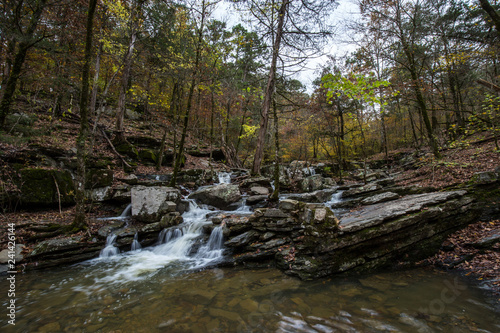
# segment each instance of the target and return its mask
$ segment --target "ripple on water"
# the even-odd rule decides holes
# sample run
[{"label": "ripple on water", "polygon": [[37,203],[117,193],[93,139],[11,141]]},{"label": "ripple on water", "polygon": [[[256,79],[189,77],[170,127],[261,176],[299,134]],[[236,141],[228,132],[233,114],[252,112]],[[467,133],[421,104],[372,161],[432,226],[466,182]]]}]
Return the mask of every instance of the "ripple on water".
[{"label": "ripple on water", "polygon": [[[109,281],[120,276],[107,276],[106,272],[113,263],[96,261],[91,264],[76,265],[70,269],[28,273],[18,276],[17,318],[15,331],[96,331],[197,331],[207,332],[215,329],[222,332],[248,331],[301,332],[437,332],[466,331],[499,332],[499,314],[488,304],[479,290],[454,275],[426,270],[415,270],[359,277],[339,278],[305,282],[286,276],[274,269],[259,270],[213,269],[196,272],[173,270],[163,267],[146,279],[125,279],[118,284]],[[14,331],[11,327],[1,327],[3,332]]]}]

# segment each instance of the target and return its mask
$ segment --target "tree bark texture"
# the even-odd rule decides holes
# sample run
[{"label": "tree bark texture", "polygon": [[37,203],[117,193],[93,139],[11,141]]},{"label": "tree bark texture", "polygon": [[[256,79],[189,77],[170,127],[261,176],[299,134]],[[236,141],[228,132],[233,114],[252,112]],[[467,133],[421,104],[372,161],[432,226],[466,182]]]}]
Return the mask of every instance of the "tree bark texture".
[{"label": "tree bark texture", "polygon": [[36,2],[36,6],[25,34],[24,33],[23,39],[19,44],[17,53],[16,53],[10,74],[7,80],[0,105],[0,129],[5,125],[5,120],[10,110],[17,83],[28,51],[31,46],[33,46],[33,37],[43,11],[47,4],[47,0],[40,0]]},{"label": "tree bark texture", "polygon": [[89,86],[90,67],[92,47],[92,37],[93,23],[97,0],[90,0],[89,5],[87,18],[84,63],[82,71],[82,89],[80,99],[80,128],[77,140],[77,156],[76,191],[76,205],[75,216],[71,228],[73,232],[87,228],[85,209],[85,173],[86,151],[86,142],[88,138],[89,127],[88,120],[88,108]]},{"label": "tree bark texture", "polygon": [[283,28],[289,1],[290,0],[283,0],[279,11],[278,24],[275,39],[273,42],[272,58],[271,67],[269,71],[268,79],[261,114],[261,118],[257,141],[255,154],[251,173],[255,175],[260,174],[260,168],[263,160],[265,141],[269,117],[269,112],[275,89],[275,79],[277,63],[283,32]]}]

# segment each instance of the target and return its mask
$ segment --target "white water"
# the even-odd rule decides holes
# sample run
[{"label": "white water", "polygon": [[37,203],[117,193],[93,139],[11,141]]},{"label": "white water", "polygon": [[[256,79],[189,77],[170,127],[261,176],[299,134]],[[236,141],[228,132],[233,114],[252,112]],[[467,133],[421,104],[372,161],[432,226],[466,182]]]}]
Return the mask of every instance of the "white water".
[{"label": "white water", "polygon": [[180,229],[175,229],[169,228],[171,229],[163,229],[160,233],[158,237],[158,245],[166,243],[174,239],[178,238],[182,236],[182,230]]},{"label": "white water", "polygon": [[132,241],[131,247],[131,251],[135,251],[141,249],[141,246],[138,240],[138,234],[137,232],[134,236],[133,243]]},{"label": "white water", "polygon": [[[107,263],[106,267],[100,267],[104,270],[96,280],[96,284],[107,283],[122,283],[140,280],[153,276],[160,270],[173,268],[177,271],[201,268],[220,259],[223,251],[222,228],[215,228],[212,232],[208,241],[196,250],[196,244],[203,241],[203,226],[212,224],[205,216],[212,211],[198,206],[194,201],[190,201],[189,211],[183,214],[184,221],[181,225],[163,232],[159,235],[159,245],[137,251],[128,252],[117,255],[107,256],[101,255],[99,261],[105,260]],[[107,246],[103,251],[107,251],[111,249]],[[116,235],[109,236],[116,239]]]},{"label": "white water", "polygon": [[248,200],[245,197],[244,199],[243,197],[241,206],[239,207],[234,211],[232,211],[232,213],[241,214],[249,214],[253,213],[252,207],[247,205],[246,201]]},{"label": "white water", "polygon": [[316,174],[314,167],[307,167],[303,169],[302,170],[303,174],[306,176],[312,176]]},{"label": "white water", "polygon": [[107,236],[105,247],[101,250],[100,254],[100,258],[108,258],[116,255],[119,254],[119,249],[114,245],[117,237],[115,234],[112,233]]},{"label": "white water", "polygon": [[222,184],[230,184],[231,182],[231,173],[225,172],[220,172],[218,173],[219,183]]},{"label": "white water", "polygon": [[97,220],[124,220],[131,216],[132,203],[131,205],[131,203],[127,205],[127,206],[122,212],[119,216],[111,217],[97,218]]},{"label": "white water", "polygon": [[125,218],[129,216],[131,216],[131,214],[132,204],[130,203],[124,210],[119,217],[121,218]]},{"label": "white water", "polygon": [[338,203],[342,201],[342,195],[343,191],[338,191],[332,195],[329,201],[328,201],[324,204],[328,207],[330,207],[334,204]]}]

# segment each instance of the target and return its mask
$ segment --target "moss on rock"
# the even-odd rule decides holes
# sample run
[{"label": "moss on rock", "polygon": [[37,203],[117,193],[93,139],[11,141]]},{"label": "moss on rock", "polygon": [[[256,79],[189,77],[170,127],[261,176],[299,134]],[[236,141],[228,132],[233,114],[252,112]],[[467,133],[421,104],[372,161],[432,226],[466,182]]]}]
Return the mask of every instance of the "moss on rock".
[{"label": "moss on rock", "polygon": [[73,180],[69,171],[50,170],[38,168],[28,168],[20,170],[21,182],[20,186],[21,192],[21,201],[23,205],[48,206],[56,205],[60,203],[63,205],[69,205],[74,204],[75,187],[74,186]]}]

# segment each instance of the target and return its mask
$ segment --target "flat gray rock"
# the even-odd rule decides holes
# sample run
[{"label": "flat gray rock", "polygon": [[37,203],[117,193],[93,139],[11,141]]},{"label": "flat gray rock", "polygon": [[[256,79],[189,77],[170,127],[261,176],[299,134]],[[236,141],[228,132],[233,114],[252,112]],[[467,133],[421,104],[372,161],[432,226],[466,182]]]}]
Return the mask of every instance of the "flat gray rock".
[{"label": "flat gray rock", "polygon": [[468,192],[464,191],[453,191],[449,192],[441,192],[421,194],[407,196],[387,203],[381,203],[364,207],[347,215],[343,216],[340,222],[343,232],[352,232],[377,225],[387,220],[391,220],[399,217],[419,211],[426,207],[435,205],[464,196]]},{"label": "flat gray rock", "polygon": [[361,201],[361,204],[366,205],[370,205],[389,201],[394,200],[399,198],[399,195],[396,193],[390,192],[387,192],[366,198]]},{"label": "flat gray rock", "polygon": [[8,263],[9,260],[13,259],[17,262],[16,263],[21,261],[23,259],[23,255],[21,255],[22,249],[23,251],[24,245],[22,244],[16,244],[14,252],[14,258],[9,257],[10,251],[7,249],[2,250],[0,253],[0,264],[4,264]]}]

